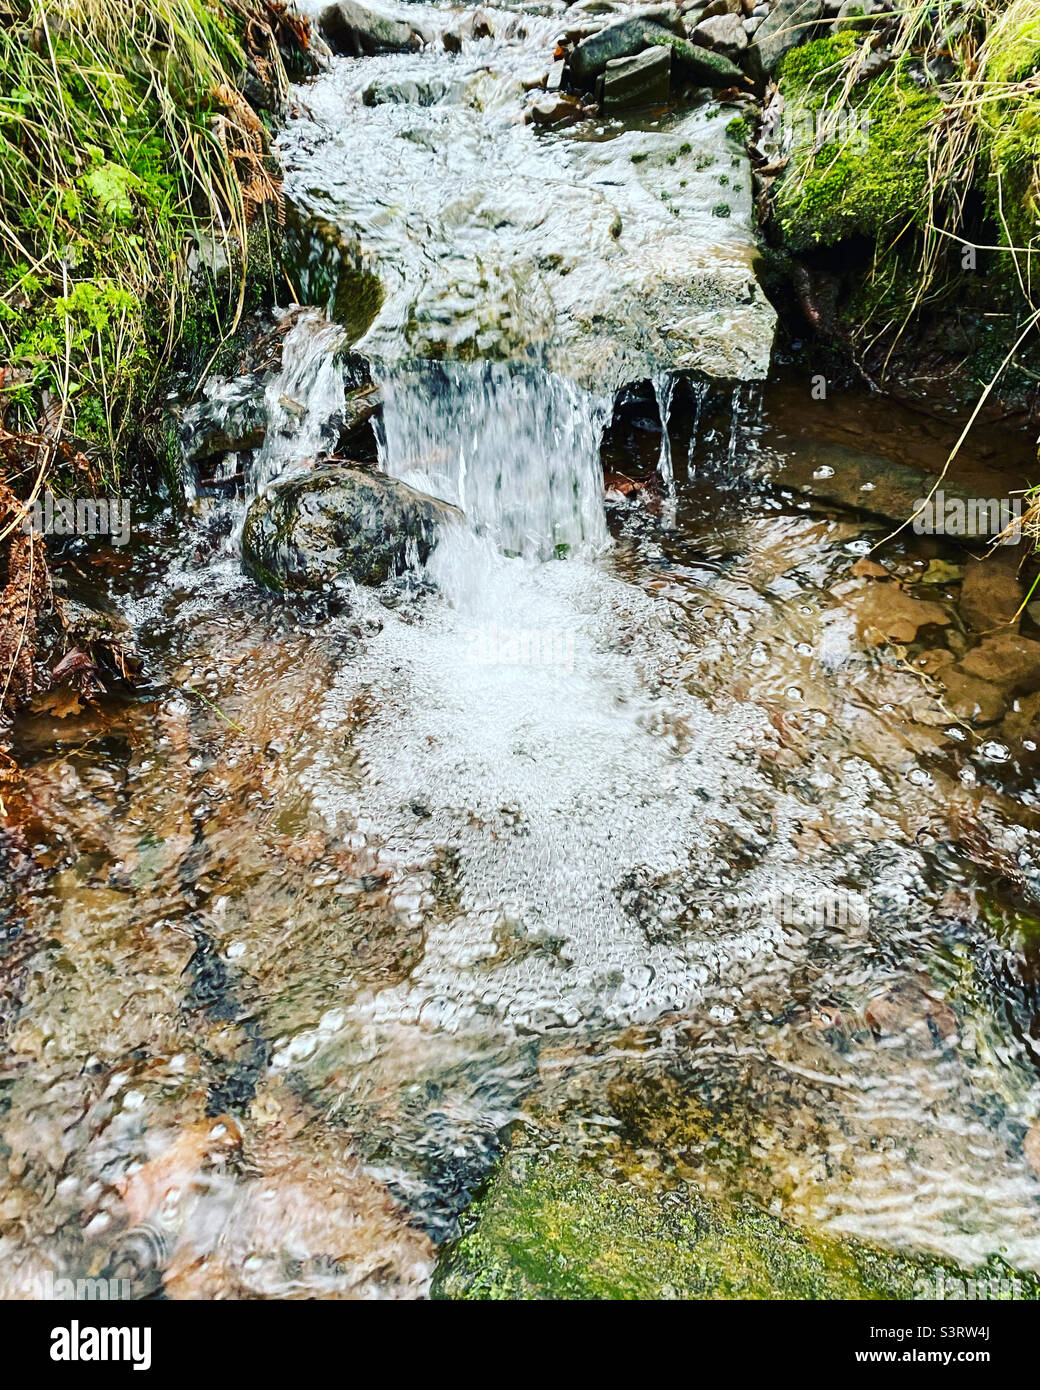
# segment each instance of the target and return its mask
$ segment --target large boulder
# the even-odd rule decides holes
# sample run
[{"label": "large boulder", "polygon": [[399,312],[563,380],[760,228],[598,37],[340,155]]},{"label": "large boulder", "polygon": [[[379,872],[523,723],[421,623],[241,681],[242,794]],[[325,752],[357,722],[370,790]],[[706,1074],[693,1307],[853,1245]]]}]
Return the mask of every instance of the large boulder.
[{"label": "large boulder", "polygon": [[418,30],[394,9],[388,6],[374,6],[362,4],[355,0],[337,0],[322,11],[319,18],[319,29],[335,52],[355,56],[411,51],[421,46],[422,38]]},{"label": "large boulder", "polygon": [[386,475],[349,464],[329,463],[278,481],[254,499],[247,513],[242,543],[244,569],[261,583],[282,591],[301,592],[322,590],[345,575],[361,584],[376,585],[427,559],[441,528],[461,517],[457,510]]}]

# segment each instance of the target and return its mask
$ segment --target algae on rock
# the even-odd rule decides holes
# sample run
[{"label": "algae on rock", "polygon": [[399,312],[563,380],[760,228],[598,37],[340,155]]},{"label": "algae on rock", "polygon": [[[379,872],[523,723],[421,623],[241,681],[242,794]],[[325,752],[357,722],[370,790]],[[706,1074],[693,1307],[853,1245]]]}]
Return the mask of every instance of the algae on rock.
[{"label": "algae on rock", "polygon": [[[564,1156],[548,1155],[531,1160],[507,1156],[485,1195],[470,1215],[464,1235],[443,1256],[434,1284],[435,1297],[474,1300],[658,1300],[662,1299],[817,1300],[906,1299],[931,1296],[938,1274],[959,1276],[961,1272],[947,1262],[894,1254],[852,1239],[842,1240],[790,1225],[747,1202],[731,1204],[709,1200],[690,1184],[657,1194],[608,1179]],[[999,1260],[987,1272],[996,1277],[1009,1272]],[[1026,1277],[1031,1297],[1036,1297],[1036,1281]]]}]

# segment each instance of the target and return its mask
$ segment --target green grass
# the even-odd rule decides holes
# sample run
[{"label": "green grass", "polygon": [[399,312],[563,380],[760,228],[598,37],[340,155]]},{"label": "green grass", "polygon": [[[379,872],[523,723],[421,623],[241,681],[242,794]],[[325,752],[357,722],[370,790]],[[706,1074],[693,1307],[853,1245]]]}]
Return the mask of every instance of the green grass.
[{"label": "green grass", "polygon": [[[161,376],[181,338],[214,346],[236,325],[248,268],[249,224],[277,206],[277,181],[264,161],[266,135],[235,89],[246,63],[241,34],[248,14],[263,12],[259,0],[65,0],[0,0],[0,418],[8,432],[32,432],[40,427],[97,445],[112,474],[156,394]],[[202,232],[228,248],[234,271],[220,280],[188,275],[188,255]]]}]

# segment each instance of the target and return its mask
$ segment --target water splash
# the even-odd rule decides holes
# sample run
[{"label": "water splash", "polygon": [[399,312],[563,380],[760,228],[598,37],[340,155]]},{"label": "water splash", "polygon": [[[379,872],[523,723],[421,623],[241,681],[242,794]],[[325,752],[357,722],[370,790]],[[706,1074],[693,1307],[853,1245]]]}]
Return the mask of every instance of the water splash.
[{"label": "water splash", "polygon": [[548,372],[521,364],[424,362],[402,367],[376,367],[373,374],[381,388],[384,404],[380,443],[380,463],[386,472],[461,508],[476,533],[487,537],[505,554],[535,559],[601,550],[608,542],[602,498],[600,439],[611,409],[609,400]]},{"label": "water splash", "polygon": [[334,450],[338,433],[337,420],[342,418],[346,403],[346,388],[341,354],[347,340],[343,329],[313,309],[299,315],[284,338],[281,370],[268,383],[265,393],[267,429],[264,441],[246,473],[246,501],[257,495],[274,480]]}]

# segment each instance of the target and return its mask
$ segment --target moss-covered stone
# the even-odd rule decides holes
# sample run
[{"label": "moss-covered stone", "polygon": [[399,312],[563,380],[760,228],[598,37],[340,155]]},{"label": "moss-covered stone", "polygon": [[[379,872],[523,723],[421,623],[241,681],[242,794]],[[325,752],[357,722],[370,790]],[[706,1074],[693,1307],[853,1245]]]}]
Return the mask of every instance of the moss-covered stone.
[{"label": "moss-covered stone", "polygon": [[[689,1185],[658,1194],[607,1179],[559,1154],[534,1159],[507,1158],[469,1219],[466,1231],[443,1257],[433,1286],[436,1297],[477,1300],[549,1299],[582,1300],[738,1299],[743,1300],[894,1300],[933,1296],[935,1278],[955,1279],[961,1272],[946,1262],[896,1255],[858,1241],[836,1239],[787,1224],[747,1202],[728,1204],[711,1201]],[[989,1278],[1008,1278],[1012,1272],[998,1260],[985,1270]],[[1037,1297],[1036,1280],[1017,1275],[1030,1297]]]},{"label": "moss-covered stone", "polygon": [[844,33],[817,40],[789,53],[778,70],[778,85],[785,102],[785,124],[794,137],[789,164],[776,192],[776,214],[787,245],[796,252],[835,244],[852,236],[874,237],[922,221],[927,211],[928,146],[930,126],[941,108],[938,99],[893,67],[854,89],[848,104],[842,104],[842,66],[859,43],[853,34]]}]

